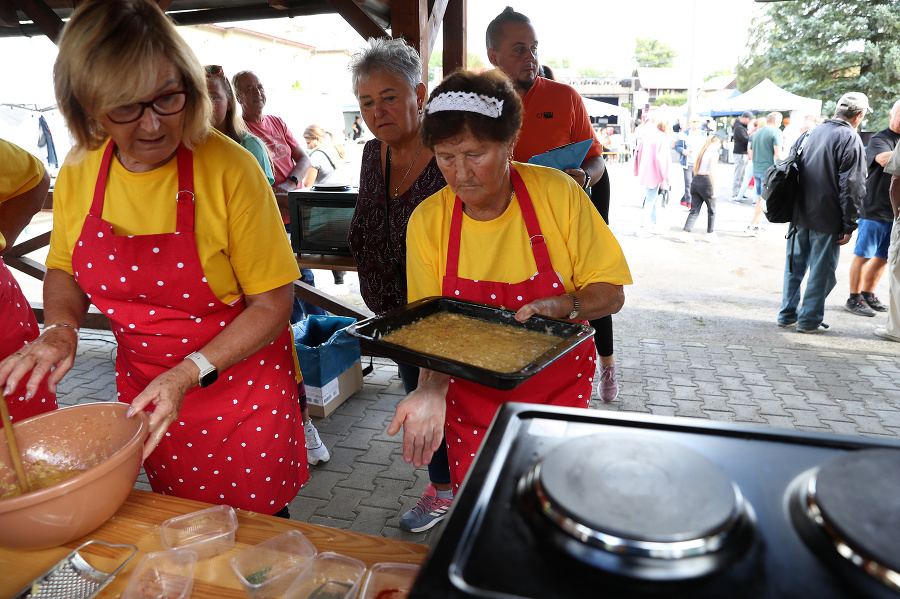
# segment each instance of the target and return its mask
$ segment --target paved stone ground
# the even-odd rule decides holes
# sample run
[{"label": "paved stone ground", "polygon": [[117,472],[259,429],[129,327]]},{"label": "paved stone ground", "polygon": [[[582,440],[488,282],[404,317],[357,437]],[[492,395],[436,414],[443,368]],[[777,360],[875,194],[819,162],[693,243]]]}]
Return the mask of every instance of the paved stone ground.
[{"label": "paved stone ground", "polygon": [[[826,320],[833,328],[825,335],[803,335],[773,325],[780,303],[784,248],[784,226],[774,225],[757,238],[741,234],[753,211],[749,203],[729,203],[730,165],[717,165],[719,208],[716,223],[718,243],[679,244],[674,240],[687,215],[677,205],[681,172],[673,169],[673,204],[659,213],[662,234],[644,240],[634,237],[643,193],[635,186],[627,165],[613,166],[612,227],[629,261],[636,284],[626,288],[626,307],[614,318],[616,355],[622,392],[612,404],[591,401],[594,409],[708,419],[811,431],[900,439],[900,345],[880,340],[870,333],[884,318],[861,318],[842,311],[847,291],[847,272],[853,245],[843,248],[836,289],[826,303]],[[415,469],[402,461],[400,439],[386,436],[385,430],[403,390],[393,362],[377,359],[361,390],[326,418],[315,422],[333,457],[330,462],[312,468],[312,478],[290,506],[295,519],[382,536],[430,543],[439,527],[424,534],[408,534],[396,527],[399,515],[414,505],[428,483],[426,468]],[[75,367],[60,384],[60,404],[115,400],[111,334],[85,330]],[[317,271],[318,285],[351,301],[359,301],[356,274],[348,274],[346,286],[335,287],[328,271]],[[39,287],[32,284],[26,292],[30,300],[40,300]],[[700,238],[706,227],[705,209],[694,232]],[[876,291],[886,301],[887,286],[884,280]],[[40,232],[39,223],[31,227],[33,234]],[[137,486],[149,488],[142,477]]]}]

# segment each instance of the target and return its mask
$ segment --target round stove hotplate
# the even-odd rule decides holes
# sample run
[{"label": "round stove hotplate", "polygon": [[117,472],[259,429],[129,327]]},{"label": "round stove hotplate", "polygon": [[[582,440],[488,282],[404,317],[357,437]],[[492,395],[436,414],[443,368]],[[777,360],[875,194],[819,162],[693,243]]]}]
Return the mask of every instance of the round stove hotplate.
[{"label": "round stove hotplate", "polygon": [[820,553],[867,574],[895,592],[900,592],[900,451],[889,449],[873,449],[848,452],[830,460],[817,469],[803,474],[794,484],[791,503],[793,520],[805,541]]},{"label": "round stove hotplate", "polygon": [[754,516],[736,484],[716,463],[684,445],[647,438],[622,435],[592,435],[567,441],[550,452],[523,475],[518,488],[523,507],[535,525],[565,551],[580,560],[619,574],[651,580],[671,580],[698,577],[717,571],[745,552],[751,542]]}]

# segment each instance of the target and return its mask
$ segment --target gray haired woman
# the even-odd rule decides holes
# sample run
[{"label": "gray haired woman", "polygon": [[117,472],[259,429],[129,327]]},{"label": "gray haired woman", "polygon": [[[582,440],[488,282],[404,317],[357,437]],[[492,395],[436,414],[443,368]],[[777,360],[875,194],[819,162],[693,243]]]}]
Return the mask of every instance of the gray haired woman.
[{"label": "gray haired woman", "polygon": [[[368,307],[379,315],[407,304],[406,269],[406,230],[410,215],[420,202],[445,187],[446,183],[429,148],[423,147],[419,133],[427,91],[422,79],[422,62],[417,52],[402,39],[380,38],[369,40],[369,46],[353,55],[350,65],[353,93],[357,97],[363,119],[375,138],[365,144],[361,166],[359,196],[349,232],[349,245],[357,264],[362,296]],[[430,484],[416,506],[401,517],[400,527],[412,532],[422,532],[434,526],[447,512],[452,499],[449,468],[445,450],[436,454],[429,465]],[[417,387],[418,368],[404,364],[398,364],[405,391],[409,393]]]}]

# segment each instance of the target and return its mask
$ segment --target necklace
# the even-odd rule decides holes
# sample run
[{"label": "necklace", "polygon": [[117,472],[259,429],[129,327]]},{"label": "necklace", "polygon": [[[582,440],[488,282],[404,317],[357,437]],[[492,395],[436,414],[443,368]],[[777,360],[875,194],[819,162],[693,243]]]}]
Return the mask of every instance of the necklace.
[{"label": "necklace", "polygon": [[403,178],[397,186],[396,185],[394,196],[396,199],[399,195],[400,189],[404,183],[407,178],[421,151],[422,147],[421,140],[420,142],[417,151]]}]

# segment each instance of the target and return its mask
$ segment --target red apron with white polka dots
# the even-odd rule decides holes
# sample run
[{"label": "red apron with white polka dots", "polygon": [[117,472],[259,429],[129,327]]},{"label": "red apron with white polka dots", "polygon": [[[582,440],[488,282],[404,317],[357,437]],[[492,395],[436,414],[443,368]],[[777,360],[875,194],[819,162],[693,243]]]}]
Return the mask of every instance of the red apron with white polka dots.
[{"label": "red apron with white polka dots", "polygon": [[[197,387],[187,392],[180,414],[143,466],[154,491],[273,515],[292,501],[309,476],[299,410],[290,334],[287,324],[277,340],[220,374],[217,382],[204,389]],[[157,376],[180,363],[189,353],[200,349],[227,326],[245,307],[242,299],[231,305],[222,303],[211,290],[204,275],[194,237],[193,154],[182,145],[177,152],[178,179],[176,232],[138,236],[116,236],[111,225],[100,218],[113,147],[110,141],[104,155],[90,211],[72,256],[75,278],[94,304],[110,319],[118,344],[116,378],[119,401],[130,403]]]},{"label": "red apron with white polka dots", "polygon": [[[4,359],[35,339],[39,336],[38,323],[30,306],[11,271],[0,257],[0,360]],[[5,396],[11,420],[16,421],[57,409],[56,396],[47,389],[46,381],[42,381],[35,396],[29,400],[25,400],[27,376],[19,384],[12,394]]]},{"label": "red apron with white polka dots", "polygon": [[[533,377],[512,390],[502,391],[451,377],[447,398],[447,421],[445,433],[452,480],[455,490],[461,484],[500,404],[511,401],[585,408],[589,406],[595,369],[595,343],[583,343]],[[566,293],[561,278],[553,269],[550,258],[530,196],[519,174],[510,166],[511,177],[529,237],[538,272],[528,279],[518,283],[507,283],[466,279],[458,276],[458,269],[463,211],[461,199],[456,198],[451,222],[446,273],[442,285],[442,295],[516,310],[537,299]]]}]

